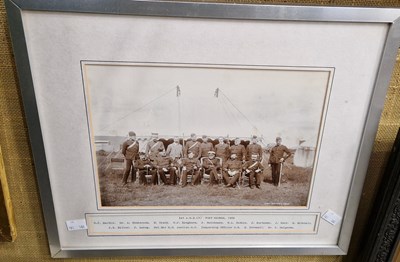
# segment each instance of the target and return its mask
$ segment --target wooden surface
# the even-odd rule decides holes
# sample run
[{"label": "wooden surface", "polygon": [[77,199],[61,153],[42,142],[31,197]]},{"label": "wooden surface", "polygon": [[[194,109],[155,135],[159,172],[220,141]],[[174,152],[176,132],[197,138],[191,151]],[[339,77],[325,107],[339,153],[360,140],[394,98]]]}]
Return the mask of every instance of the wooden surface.
[{"label": "wooden surface", "polygon": [[[3,0],[0,0],[0,144],[3,148],[3,154],[11,196],[13,200],[16,224],[18,229],[18,237],[14,243],[0,243],[0,261],[51,261],[50,257],[37,186],[22,105],[8,31]],[[399,126],[400,112],[400,63],[397,62],[385,103],[385,107],[380,124],[374,147],[352,238],[349,255],[345,257],[350,261],[354,261],[362,245],[367,220],[370,214],[371,206],[380,182],[380,178]],[[67,261],[202,261],[224,261],[228,262],[245,261],[305,262],[325,262],[342,261],[343,257],[339,256],[268,256],[226,257],[207,257],[149,257],[101,258],[71,259]],[[235,1],[224,1],[234,3],[251,3],[324,5],[343,6],[382,6],[400,7],[400,0],[282,0],[278,1],[250,0],[239,0]]]},{"label": "wooden surface", "polygon": [[2,155],[1,146],[0,148],[0,241],[3,242],[3,241],[10,242],[15,240],[16,236],[16,231],[15,227],[14,214],[13,210],[7,181],[6,177],[5,168]]}]

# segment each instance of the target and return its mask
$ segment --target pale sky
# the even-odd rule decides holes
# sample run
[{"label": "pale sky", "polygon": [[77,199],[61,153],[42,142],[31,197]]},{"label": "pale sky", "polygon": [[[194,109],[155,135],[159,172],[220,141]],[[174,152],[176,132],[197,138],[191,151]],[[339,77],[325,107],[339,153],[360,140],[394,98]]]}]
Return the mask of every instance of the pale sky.
[{"label": "pale sky", "polygon": [[[262,69],[195,67],[148,65],[115,65],[115,64],[84,65],[85,84],[92,120],[94,135],[116,135],[125,136],[131,129],[139,136],[148,136],[152,132],[157,132],[161,135],[188,135],[193,132],[200,136],[204,134],[211,136],[249,137],[253,134],[263,136],[267,143],[274,142],[276,136],[281,136],[285,144],[291,146],[297,145],[299,139],[306,139],[309,146],[316,144],[326,90],[330,71],[303,71],[288,68]],[[180,87],[181,93],[180,97],[176,97],[176,86]],[[214,94],[218,87],[221,90],[217,99]]]}]

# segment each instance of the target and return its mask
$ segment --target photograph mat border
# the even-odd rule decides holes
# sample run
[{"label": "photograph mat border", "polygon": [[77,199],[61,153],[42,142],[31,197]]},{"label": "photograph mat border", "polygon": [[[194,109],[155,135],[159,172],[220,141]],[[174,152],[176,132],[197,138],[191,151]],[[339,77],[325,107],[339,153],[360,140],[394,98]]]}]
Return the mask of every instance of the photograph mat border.
[{"label": "photograph mat border", "polygon": [[160,209],[177,210],[189,210],[184,206],[102,206],[101,201],[101,197],[100,186],[96,155],[95,136],[92,121],[92,111],[90,91],[90,85],[87,79],[88,75],[85,66],[90,65],[119,66],[158,67],[190,68],[225,69],[250,70],[256,70],[300,72],[328,72],[328,78],[324,92],[318,131],[315,148],[315,153],[312,168],[311,178],[307,198],[307,204],[303,206],[250,206],[246,208],[245,206],[190,206],[194,211],[201,209],[221,209],[225,210],[234,209],[248,210],[253,209],[277,210],[296,209],[300,210],[305,209],[309,209],[318,161],[325,123],[326,116],[328,112],[329,101],[335,72],[335,67],[290,66],[256,65],[224,64],[214,64],[159,62],[130,62],[83,60],[81,62],[82,83],[85,100],[85,105],[87,113],[87,121],[89,133],[92,158],[93,177],[95,182],[97,210],[121,210],[144,209],[156,211]]},{"label": "photograph mat border", "polygon": [[[327,245],[317,246],[301,245],[294,247],[265,248],[261,247],[221,249],[208,249],[206,254],[203,249],[173,249],[174,255],[267,255],[291,254],[304,255],[308,254],[319,255],[344,255],[347,251],[356,214],[368,161],[379,121],[386,92],[390,79],[400,41],[400,27],[399,23],[400,11],[395,9],[331,7],[326,8],[320,7],[269,6],[251,5],[250,6],[226,4],[217,9],[214,4],[202,3],[179,3],[178,7],[173,3],[148,2],[148,3],[138,2],[145,7],[139,8],[134,7],[135,2],[119,1],[120,5],[115,5],[116,1],[81,2],[77,0],[52,2],[45,0],[36,1],[32,0],[5,0],[5,2],[21,92],[35,166],[43,209],[50,249],[53,257],[109,256],[122,255],[171,255],[171,250],[156,249],[144,250],[116,250],[112,248],[105,250],[62,250],[59,241],[55,214],[44,149],[43,139],[38,114],[31,71],[21,16],[22,12],[26,10],[59,11],[122,14],[131,14],[191,17],[249,19],[254,19],[304,21],[337,22],[366,22],[387,24],[390,28],[387,36],[383,54],[382,54],[366,120],[350,191],[350,196],[347,202],[344,220],[337,245]],[[170,9],[163,8],[169,4]]]}]

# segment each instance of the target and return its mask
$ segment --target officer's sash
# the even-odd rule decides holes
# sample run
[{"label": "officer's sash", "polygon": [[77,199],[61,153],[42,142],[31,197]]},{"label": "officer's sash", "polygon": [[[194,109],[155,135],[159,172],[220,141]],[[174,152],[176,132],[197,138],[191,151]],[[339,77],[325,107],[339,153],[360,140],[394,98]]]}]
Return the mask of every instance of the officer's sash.
[{"label": "officer's sash", "polygon": [[211,165],[214,166],[214,163],[208,158],[205,159],[208,160]]},{"label": "officer's sash", "polygon": [[189,147],[189,151],[191,149],[199,143],[197,142],[196,142],[191,146]]},{"label": "officer's sash", "polygon": [[247,168],[249,169],[253,168],[257,163],[258,165],[258,161],[257,161],[250,166]]},{"label": "officer's sash", "polygon": [[128,149],[130,149],[137,144],[137,142],[135,139],[134,143],[132,143],[129,147],[128,145]]},{"label": "officer's sash", "polygon": [[151,148],[152,151],[159,143],[160,142],[156,142]]}]

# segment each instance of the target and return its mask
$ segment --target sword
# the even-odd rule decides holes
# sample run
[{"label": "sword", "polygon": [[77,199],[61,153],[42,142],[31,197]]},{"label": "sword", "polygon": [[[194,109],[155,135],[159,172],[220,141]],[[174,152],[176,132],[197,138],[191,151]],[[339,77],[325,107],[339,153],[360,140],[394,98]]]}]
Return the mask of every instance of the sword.
[{"label": "sword", "polygon": [[147,184],[147,180],[146,175],[150,175],[149,174],[149,167],[146,167],[146,174],[144,177],[144,181],[142,181],[145,186]]},{"label": "sword", "polygon": [[279,174],[278,187],[280,186],[280,183],[282,175],[283,163],[280,163],[280,170]]}]

